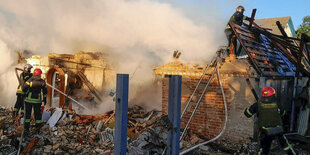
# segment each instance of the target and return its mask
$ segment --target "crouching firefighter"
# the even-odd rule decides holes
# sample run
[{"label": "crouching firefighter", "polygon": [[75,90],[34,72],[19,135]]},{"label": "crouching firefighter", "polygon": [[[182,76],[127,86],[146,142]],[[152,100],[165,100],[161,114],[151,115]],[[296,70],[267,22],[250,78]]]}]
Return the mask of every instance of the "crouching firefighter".
[{"label": "crouching firefighter", "polygon": [[266,155],[269,153],[271,145],[273,140],[276,139],[280,142],[279,143],[283,149],[285,151],[290,155],[294,155],[296,154],[294,150],[286,138],[283,134],[284,131],[283,128],[281,116],[282,112],[278,107],[276,102],[275,91],[272,87],[264,87],[262,90],[262,96],[260,100],[256,103],[250,106],[249,108],[245,109],[244,114],[249,118],[255,114],[256,114],[258,121],[257,120],[258,126],[259,144],[260,148],[258,154],[261,155],[261,154]]},{"label": "crouching firefighter", "polygon": [[17,89],[16,96],[17,94],[17,99],[15,104],[13,114],[13,118],[17,117],[18,114],[20,109],[21,109],[21,116],[23,116],[24,112],[24,92],[22,91],[22,87],[23,83],[27,81],[28,79],[32,77],[31,69],[33,68],[32,65],[28,64],[24,66],[24,71],[20,74],[19,78],[21,83],[19,85]]},{"label": "crouching firefighter", "polygon": [[34,70],[33,75],[24,85],[23,87],[23,91],[26,92],[25,105],[25,118],[25,135],[29,134],[30,122],[31,118],[32,108],[34,109],[35,121],[36,131],[38,132],[41,126],[41,117],[42,119],[41,110],[41,105],[43,100],[45,106],[46,102],[46,98],[47,90],[45,81],[41,78],[42,70],[38,68]]}]

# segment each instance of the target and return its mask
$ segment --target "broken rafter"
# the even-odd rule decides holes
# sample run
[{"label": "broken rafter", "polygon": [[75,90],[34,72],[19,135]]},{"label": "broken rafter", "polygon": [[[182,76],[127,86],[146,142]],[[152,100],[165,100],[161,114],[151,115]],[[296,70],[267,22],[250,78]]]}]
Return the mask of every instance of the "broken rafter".
[{"label": "broken rafter", "polygon": [[[260,75],[267,76],[295,76],[295,67],[299,67],[300,72],[308,76],[310,75],[310,72],[304,66],[310,66],[308,61],[309,59],[304,51],[300,49],[297,42],[301,40],[287,37],[287,35],[281,36],[275,35],[271,33],[260,27],[258,27],[254,23],[255,28],[250,29],[245,25],[241,26],[231,23],[229,23],[235,33],[237,38],[241,45],[249,56],[250,62],[255,69]],[[265,54],[259,54],[263,52]]]},{"label": "broken rafter", "polygon": [[55,58],[51,57],[49,58],[54,60],[58,61],[57,60],[66,62],[70,63],[74,63],[75,64],[87,66],[92,67],[101,68],[106,69],[106,67],[100,66],[89,64],[78,62],[76,62],[72,61],[59,58]]},{"label": "broken rafter", "polygon": [[281,24],[279,21],[276,21],[276,25],[277,25],[282,35],[286,38],[288,37]]},{"label": "broken rafter", "polygon": [[93,94],[94,94],[99,101],[103,101],[102,100],[100,96],[97,92],[98,92],[97,90],[93,85],[81,71],[80,71],[78,72],[77,73],[77,74],[83,82],[88,88],[91,92]]},{"label": "broken rafter", "polygon": [[[255,62],[251,56],[249,51],[248,50],[247,46],[244,44],[246,44],[240,37],[240,35],[236,35],[237,38],[242,46],[246,48],[244,48],[245,50],[246,51],[247,51],[248,56],[249,54],[249,59],[251,60],[250,62],[255,69],[259,74],[262,74],[263,73],[259,68],[257,65],[258,64],[253,63]],[[241,31],[238,32],[238,30],[243,30],[244,28],[237,29],[236,27],[240,28],[239,27],[241,26],[231,23],[229,23],[229,24],[234,32],[235,34],[239,34]],[[253,34],[249,33],[243,33],[241,34],[252,36],[255,38]]]},{"label": "broken rafter", "polygon": [[249,30],[251,28],[254,21],[255,16],[256,12],[256,9],[253,9],[252,12],[250,21],[249,26]]}]

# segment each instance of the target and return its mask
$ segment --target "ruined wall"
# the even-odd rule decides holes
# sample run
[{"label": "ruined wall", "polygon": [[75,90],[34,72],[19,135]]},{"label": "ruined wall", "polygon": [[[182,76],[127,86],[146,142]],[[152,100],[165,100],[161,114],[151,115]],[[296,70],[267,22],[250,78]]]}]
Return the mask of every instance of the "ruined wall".
[{"label": "ruined wall", "polygon": [[[249,142],[249,137],[251,137],[253,133],[253,120],[245,117],[243,113],[245,108],[249,106],[254,102],[254,98],[250,90],[247,86],[245,80],[247,76],[247,72],[223,73],[221,70],[221,77],[228,105],[228,121],[226,130],[223,136],[219,140],[224,140],[229,142],[241,144],[245,142]],[[220,88],[217,77],[215,76],[212,81],[210,86],[205,94],[199,107],[194,117],[190,126],[190,129],[197,134],[209,139],[213,138],[219,134],[223,126],[225,118],[224,103],[222,98],[222,94]],[[182,94],[181,105],[182,111],[195,88],[200,78],[201,77],[195,76],[182,76]],[[168,102],[168,95],[169,79],[164,78],[162,82],[162,110],[164,114],[167,114]],[[181,124],[181,128],[185,128],[185,122],[190,118],[190,113],[186,113]],[[194,96],[194,100],[198,101],[198,96]],[[195,105],[191,104],[190,108],[193,110]],[[201,92],[202,87],[197,90]],[[205,80],[209,79],[207,77]]]}]

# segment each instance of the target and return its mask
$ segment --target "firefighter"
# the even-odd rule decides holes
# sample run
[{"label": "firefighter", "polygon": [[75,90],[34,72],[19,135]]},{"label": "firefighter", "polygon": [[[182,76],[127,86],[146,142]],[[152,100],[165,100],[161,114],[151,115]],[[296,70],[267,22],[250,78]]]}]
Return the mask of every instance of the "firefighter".
[{"label": "firefighter", "polygon": [[248,108],[245,109],[244,114],[249,118],[255,114],[257,114],[256,115],[258,119],[259,145],[260,147],[258,155],[259,154],[267,155],[269,153],[272,141],[276,138],[278,140],[283,149],[283,150],[287,152],[287,154],[292,154],[292,155],[296,154],[294,150],[286,138],[283,134],[283,126],[281,116],[284,112],[279,109],[277,105],[276,100],[275,92],[274,88],[270,87],[267,86],[262,89],[262,96],[260,100],[256,103],[255,103]]},{"label": "firefighter", "polygon": [[[237,25],[241,26],[243,24],[243,20],[251,21],[250,20],[250,18],[246,16],[243,15],[244,11],[245,11],[244,7],[240,5],[236,8],[236,12],[232,15],[228,23],[229,23],[237,24]],[[228,40],[228,45],[226,50],[228,51],[231,45],[232,42],[235,48],[237,44],[236,41],[236,40],[237,39],[233,38],[234,33],[232,29],[229,24],[227,24],[226,28],[225,29],[225,34]]]},{"label": "firefighter", "polygon": [[19,80],[20,78],[21,82],[18,87],[17,89],[16,96],[17,94],[17,99],[15,104],[13,114],[13,118],[17,117],[18,114],[20,109],[21,109],[21,114],[23,117],[24,111],[24,94],[22,90],[22,86],[20,85],[24,85],[22,84],[28,80],[28,79],[32,77],[31,68],[32,70],[33,66],[29,64],[28,64],[24,66],[24,70],[20,75]]},{"label": "firefighter", "polygon": [[38,132],[41,125],[41,116],[42,118],[41,111],[41,105],[43,100],[45,106],[46,102],[47,89],[45,81],[41,78],[42,70],[38,68],[36,68],[33,72],[33,76],[25,83],[23,87],[23,91],[26,92],[25,105],[26,114],[24,115],[26,116],[25,121],[25,135],[29,134],[30,122],[31,118],[32,108],[34,109],[35,121],[36,127]]}]

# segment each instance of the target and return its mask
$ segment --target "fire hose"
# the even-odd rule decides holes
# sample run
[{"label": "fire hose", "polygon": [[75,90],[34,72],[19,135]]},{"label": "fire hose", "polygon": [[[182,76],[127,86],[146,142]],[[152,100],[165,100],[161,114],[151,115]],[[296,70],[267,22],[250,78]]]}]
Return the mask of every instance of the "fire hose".
[{"label": "fire hose", "polygon": [[227,110],[227,106],[226,99],[224,91],[221,80],[219,72],[219,67],[218,67],[219,65],[217,64],[217,70],[218,82],[219,82],[222,94],[223,102],[224,100],[225,114],[225,120],[224,125],[221,131],[217,136],[212,139],[196,145],[180,153],[180,155],[182,155],[191,151],[195,149],[200,146],[207,144],[216,140],[220,137],[221,137],[224,132],[225,131],[228,118]]},{"label": "fire hose", "polygon": [[63,92],[56,88],[50,84],[46,83],[46,85],[52,88],[57,91],[63,95],[76,103],[80,106],[87,110],[89,110],[89,109],[74,99]]}]

